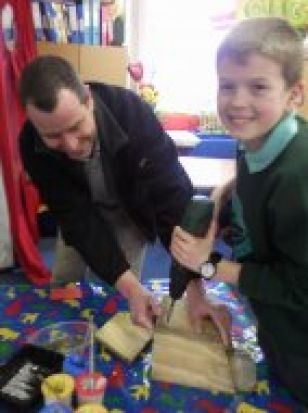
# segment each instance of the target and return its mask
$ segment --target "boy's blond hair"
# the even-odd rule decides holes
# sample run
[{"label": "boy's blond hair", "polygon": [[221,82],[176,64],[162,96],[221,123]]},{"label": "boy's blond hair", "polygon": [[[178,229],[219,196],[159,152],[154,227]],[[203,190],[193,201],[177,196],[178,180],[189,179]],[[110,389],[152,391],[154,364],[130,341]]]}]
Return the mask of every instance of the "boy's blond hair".
[{"label": "boy's blond hair", "polygon": [[271,17],[258,17],[244,20],[235,26],[220,45],[218,49],[216,62],[217,68],[225,57],[231,58],[240,63],[245,61],[251,53],[256,53],[261,54],[275,61],[282,66],[282,74],[288,87],[293,86],[297,81],[301,80],[304,60],[304,48],[302,39],[298,32],[285,20],[281,18]]}]

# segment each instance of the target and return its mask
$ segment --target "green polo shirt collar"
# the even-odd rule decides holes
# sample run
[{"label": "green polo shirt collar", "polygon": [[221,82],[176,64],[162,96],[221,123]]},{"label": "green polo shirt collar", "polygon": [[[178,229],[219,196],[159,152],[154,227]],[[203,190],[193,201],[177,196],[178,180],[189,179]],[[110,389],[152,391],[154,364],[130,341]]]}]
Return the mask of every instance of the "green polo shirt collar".
[{"label": "green polo shirt collar", "polygon": [[259,172],[263,170],[271,164],[281,153],[291,141],[298,132],[298,125],[295,113],[293,112],[282,119],[273,130],[263,144],[259,150],[255,151],[249,151],[245,149],[245,157],[248,167],[249,173],[254,173]]}]

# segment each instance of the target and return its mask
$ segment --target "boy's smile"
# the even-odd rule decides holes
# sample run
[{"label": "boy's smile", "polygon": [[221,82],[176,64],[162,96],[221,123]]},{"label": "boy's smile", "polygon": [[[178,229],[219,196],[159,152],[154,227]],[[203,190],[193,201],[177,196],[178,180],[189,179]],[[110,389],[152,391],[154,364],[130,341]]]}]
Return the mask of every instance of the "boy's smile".
[{"label": "boy's smile", "polygon": [[257,53],[250,53],[244,60],[238,61],[232,58],[226,57],[219,63],[218,70],[219,85],[218,92],[218,110],[222,122],[232,136],[244,142],[246,147],[252,150],[257,149],[261,146],[265,136],[280,120],[288,111],[292,110],[295,99],[301,91],[301,89],[298,84],[288,88],[282,74],[281,66],[273,60]]}]

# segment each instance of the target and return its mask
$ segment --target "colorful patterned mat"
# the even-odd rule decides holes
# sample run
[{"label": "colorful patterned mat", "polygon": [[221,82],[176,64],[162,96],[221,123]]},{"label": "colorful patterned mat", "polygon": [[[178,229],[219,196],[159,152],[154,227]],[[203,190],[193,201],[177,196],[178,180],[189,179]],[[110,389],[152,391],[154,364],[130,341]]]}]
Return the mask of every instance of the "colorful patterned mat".
[{"label": "colorful patterned mat", "polygon": [[[133,364],[128,365],[106,352],[101,353],[98,348],[96,360],[97,366],[108,378],[108,387],[105,397],[105,404],[111,413],[199,413],[203,412],[216,413],[228,412],[247,413],[275,412],[280,413],[300,413],[304,411],[298,406],[285,389],[281,387],[275,379],[269,376],[260,351],[256,344],[255,328],[252,315],[246,308],[245,301],[238,298],[236,292],[223,284],[212,284],[210,290],[210,295],[215,299],[226,303],[231,311],[234,324],[233,331],[236,346],[244,347],[256,361],[258,379],[255,391],[249,394],[232,397],[228,395],[175,385],[151,381],[150,373],[151,363],[151,348],[147,349]],[[0,286],[0,365],[5,363],[11,355],[25,343],[28,336],[43,327],[60,321],[79,320],[87,320],[90,314],[94,314],[95,323],[99,327],[118,310],[127,310],[126,303],[113,289],[104,284],[87,284],[82,284],[83,298],[76,300],[69,300],[62,302],[50,300],[50,288],[35,288],[28,285]],[[150,280],[148,286],[155,294],[160,295],[168,291],[167,280]],[[4,408],[0,404],[0,413],[14,413]]]}]

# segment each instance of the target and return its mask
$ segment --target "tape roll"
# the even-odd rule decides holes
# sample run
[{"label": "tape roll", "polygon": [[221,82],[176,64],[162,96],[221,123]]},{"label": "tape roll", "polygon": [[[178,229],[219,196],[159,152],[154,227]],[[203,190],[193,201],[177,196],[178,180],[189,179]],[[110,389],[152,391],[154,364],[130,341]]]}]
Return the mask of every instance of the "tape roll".
[{"label": "tape roll", "polygon": [[73,406],[72,405],[72,397],[74,389],[74,380],[69,374],[60,373],[49,376],[45,379],[43,381],[41,385],[41,391],[44,398],[45,404],[48,404],[56,402],[60,402],[69,407]]},{"label": "tape roll", "polygon": [[76,377],[76,391],[79,405],[89,404],[96,404],[100,405],[102,404],[106,386],[107,384],[107,380],[105,376],[98,372],[89,373],[84,373]]}]

